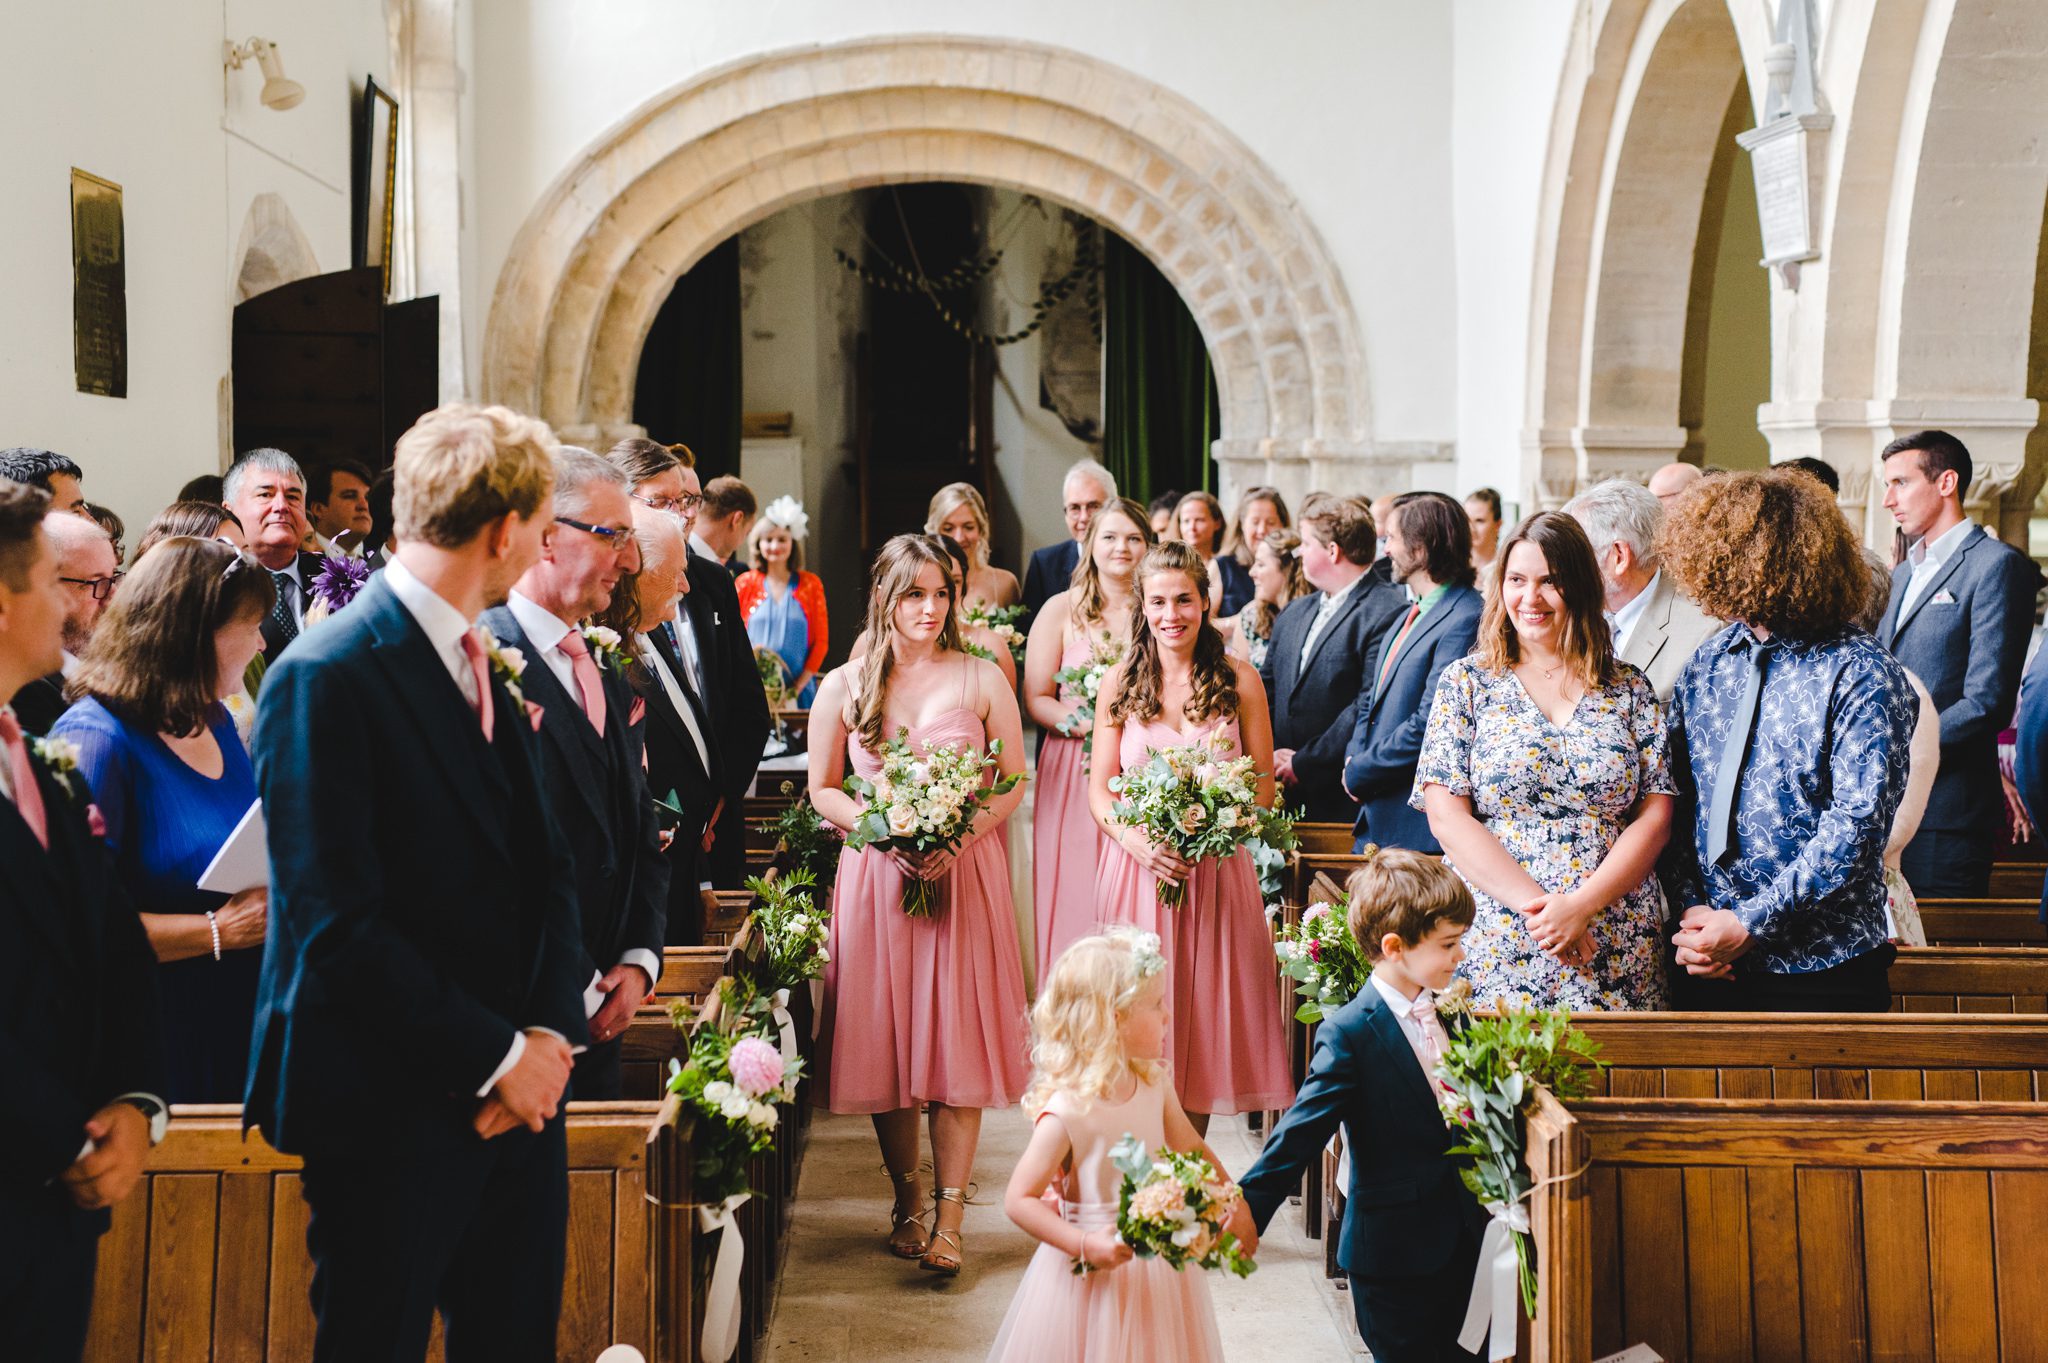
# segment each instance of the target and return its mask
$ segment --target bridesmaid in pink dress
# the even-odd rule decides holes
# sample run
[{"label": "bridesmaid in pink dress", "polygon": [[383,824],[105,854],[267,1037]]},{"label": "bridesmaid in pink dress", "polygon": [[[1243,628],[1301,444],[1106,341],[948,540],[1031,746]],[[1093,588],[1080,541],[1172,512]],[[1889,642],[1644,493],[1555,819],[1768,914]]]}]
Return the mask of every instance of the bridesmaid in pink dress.
[{"label": "bridesmaid in pink dress", "polygon": [[[1221,636],[1207,618],[1207,570],[1196,552],[1178,541],[1151,549],[1138,569],[1139,614],[1127,658],[1105,681],[1098,699],[1090,798],[1094,818],[1115,845],[1103,850],[1095,898],[1108,921],[1130,923],[1160,934],[1170,969],[1173,1025],[1168,1051],[1178,1095],[1198,1130],[1206,1133],[1209,1115],[1285,1108],[1292,1099],[1271,935],[1249,853],[1191,864],[1137,830],[1116,823],[1108,780],[1125,767],[1144,764],[1149,749],[1209,744],[1222,760],[1249,754],[1259,772],[1259,803],[1270,808],[1275,797],[1271,727],[1265,694],[1256,669],[1226,652]],[[1186,881],[1188,891],[1180,908],[1160,908],[1156,889],[1162,879]]]},{"label": "bridesmaid in pink dress", "polygon": [[[896,1192],[889,1251],[936,1273],[957,1274],[961,1265],[960,1223],[984,1109],[1014,1104],[1028,1081],[1025,991],[1015,937],[1009,870],[999,829],[1022,797],[1021,786],[983,806],[968,837],[955,852],[918,856],[872,848],[843,851],[834,889],[817,1070],[820,1100],[831,1112],[871,1115]],[[1013,693],[996,666],[960,651],[950,560],[931,536],[902,534],[887,542],[876,561],[868,613],[869,654],[827,676],[812,708],[809,795],[820,816],[844,830],[853,826],[861,806],[840,788],[848,763],[866,779],[880,770],[880,748],[902,728],[914,749],[1003,742],[997,769],[1005,776],[1022,771],[1021,722]],[[918,1181],[920,1105],[928,1105],[936,1185],[928,1231]],[[940,906],[931,917],[911,918],[900,907],[907,876],[939,882]]]},{"label": "bridesmaid in pink dress", "polygon": [[1059,954],[1073,941],[1099,928],[1094,890],[1103,840],[1090,811],[1082,739],[1062,735],[1058,726],[1077,709],[1077,697],[1055,678],[1060,671],[1085,664],[1100,653],[1118,654],[1128,643],[1135,596],[1133,577],[1138,561],[1155,541],[1142,506],[1120,498],[1097,510],[1081,540],[1088,548],[1070,590],[1051,597],[1033,620],[1025,664],[1024,699],[1027,712],[1045,733],[1034,784],[1033,862],[1037,981],[1044,982]]}]

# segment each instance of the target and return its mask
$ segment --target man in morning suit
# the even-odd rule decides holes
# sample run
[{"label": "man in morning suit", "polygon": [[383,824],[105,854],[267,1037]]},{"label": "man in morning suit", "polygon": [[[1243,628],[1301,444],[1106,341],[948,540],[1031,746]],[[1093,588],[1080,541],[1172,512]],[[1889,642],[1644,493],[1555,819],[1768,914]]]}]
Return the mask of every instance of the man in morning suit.
[{"label": "man in morning suit", "polygon": [[1067,590],[1079,561],[1080,543],[1094,514],[1118,496],[1117,485],[1109,470],[1092,459],[1082,459],[1069,468],[1063,483],[1063,511],[1070,536],[1059,543],[1036,550],[1029,561],[1021,597],[1026,611],[1017,626],[1025,632],[1036,613],[1051,597]]},{"label": "man in morning suit", "polygon": [[525,697],[541,707],[541,769],[556,819],[572,849],[589,982],[584,993],[592,1048],[578,1060],[571,1096],[580,1100],[617,1100],[621,1091],[619,1037],[660,976],[670,869],[660,846],[659,825],[644,776],[642,733],[631,718],[635,696],[624,674],[626,651],[616,643],[609,647],[582,623],[609,606],[623,576],[641,567],[625,475],[595,453],[563,446],[554,453],[554,524],[543,533],[541,558],[524,573],[503,606],[487,611],[481,621],[502,643],[518,648],[531,665],[520,678]]},{"label": "man in morning suit", "polygon": [[1940,714],[1940,763],[1919,831],[1902,852],[1901,871],[1918,897],[1983,897],[1988,893],[1991,864],[2005,821],[1996,737],[2012,715],[2028,646],[2040,574],[2029,557],[1998,540],[1964,517],[1962,502],[1974,469],[1964,443],[1944,431],[1925,431],[1893,441],[1883,452],[1884,503],[1911,541],[1906,557],[1894,570],[1892,599],[1879,628],[1879,640],[1927,689]]},{"label": "man in morning suit", "polygon": [[1307,581],[1318,590],[1288,605],[1275,622],[1261,674],[1270,698],[1277,778],[1284,784],[1283,800],[1310,821],[1353,823],[1359,809],[1342,785],[1342,770],[1362,695],[1367,701],[1368,668],[1382,637],[1409,605],[1400,589],[1369,578],[1377,540],[1374,520],[1363,500],[1323,494],[1309,498],[1301,514],[1299,556]]},{"label": "man in morning suit", "polygon": [[[9,709],[0,708],[0,936],[0,1087],[6,1094],[6,1119],[0,1123],[0,1358],[27,1363],[78,1363],[85,1345],[99,1238],[111,1223],[108,1209],[135,1190],[149,1146],[163,1135],[163,1071],[153,955],[104,845],[94,834],[84,782],[60,760],[32,749]],[[0,695],[56,669],[67,600],[41,523],[51,498],[38,488],[0,479]]]},{"label": "man in morning suit", "polygon": [[[689,588],[685,533],[677,517],[636,503],[632,514],[643,560],[637,582],[646,630],[638,638],[636,651],[649,674],[645,733],[647,783],[651,795],[672,808],[673,834],[666,851],[671,876],[665,935],[670,945],[701,945],[708,907],[701,891],[712,882],[708,866],[709,836],[721,804],[724,777],[716,731],[708,711],[683,678],[680,660],[658,638],[677,617]],[[659,610],[649,614],[648,603],[661,603]]]},{"label": "man in morning suit", "polygon": [[1421,745],[1439,678],[1449,664],[1472,650],[1484,603],[1475,588],[1470,522],[1465,510],[1443,493],[1410,493],[1396,499],[1382,528],[1394,582],[1409,600],[1408,609],[1386,633],[1372,663],[1369,691],[1361,696],[1344,759],[1344,790],[1360,805],[1354,829],[1359,852],[1369,843],[1436,854],[1442,851],[1423,814],[1408,807]]},{"label": "man in morning suit", "polygon": [[14,694],[13,709],[24,731],[38,735],[47,734],[70,705],[64,694],[65,683],[89,644],[99,616],[120,578],[119,565],[111,537],[93,521],[73,513],[51,512],[44,517],[44,534],[56,566],[57,581],[65,603],[60,668],[29,683]]},{"label": "man in morning suit", "polygon": [[1682,595],[1663,571],[1655,539],[1664,519],[1664,504],[1644,486],[1624,480],[1607,480],[1574,498],[1562,509],[1584,527],[1598,560],[1605,594],[1605,612],[1616,657],[1643,670],[1661,702],[1669,701],[1680,671],[1696,649],[1723,626]]},{"label": "man in morning suit", "polygon": [[224,505],[241,520],[251,556],[272,576],[277,588],[277,601],[262,626],[264,645],[262,656],[267,669],[301,633],[314,579],[323,568],[323,556],[301,549],[310,531],[305,498],[306,479],[298,463],[283,450],[259,447],[242,453],[223,477]]},{"label": "man in morning suit", "polygon": [[565,1261],[567,1188],[563,1094],[587,1031],[574,864],[552,810],[542,759],[527,708],[506,684],[511,671],[471,623],[535,562],[552,519],[552,434],[543,423],[499,407],[450,404],[425,415],[395,445],[395,505],[399,550],[349,607],[300,642],[267,674],[252,747],[267,823],[273,830],[269,915],[244,1115],[278,1150],[303,1156],[317,1363],[422,1360],[438,1307],[450,1363],[552,1363]]}]

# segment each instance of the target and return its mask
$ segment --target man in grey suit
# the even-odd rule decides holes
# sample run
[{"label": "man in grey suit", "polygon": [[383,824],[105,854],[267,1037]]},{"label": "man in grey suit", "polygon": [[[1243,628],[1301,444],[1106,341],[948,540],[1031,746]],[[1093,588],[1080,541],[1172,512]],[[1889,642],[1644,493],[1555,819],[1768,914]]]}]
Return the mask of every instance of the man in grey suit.
[{"label": "man in grey suit", "polygon": [[1625,480],[1608,480],[1575,497],[1562,509],[1584,527],[1597,556],[1605,589],[1606,613],[1617,657],[1643,670],[1661,702],[1668,702],[1680,670],[1699,645],[1722,626],[1677,591],[1671,579],[1663,574],[1654,543],[1663,519],[1663,502],[1645,487]]},{"label": "man in grey suit", "polygon": [[1894,569],[1892,600],[1879,627],[1879,641],[1928,688],[1940,717],[1940,765],[1919,832],[1904,850],[1900,868],[1918,896],[1984,897],[1997,838],[2005,825],[1996,738],[2013,713],[2041,575],[2030,559],[1965,518],[1962,500],[1973,473],[1972,458],[1960,439],[1932,429],[1895,440],[1883,450],[1884,502],[1910,540],[1906,558]]},{"label": "man in grey suit", "polygon": [[1299,556],[1306,580],[1318,590],[1288,605],[1275,622],[1261,675],[1271,706],[1276,774],[1288,807],[1304,809],[1308,821],[1353,823],[1359,808],[1342,787],[1342,771],[1362,692],[1369,702],[1368,669],[1384,633],[1408,608],[1404,592],[1370,575],[1376,547],[1375,523],[1364,500],[1321,494],[1310,498],[1301,512]]}]

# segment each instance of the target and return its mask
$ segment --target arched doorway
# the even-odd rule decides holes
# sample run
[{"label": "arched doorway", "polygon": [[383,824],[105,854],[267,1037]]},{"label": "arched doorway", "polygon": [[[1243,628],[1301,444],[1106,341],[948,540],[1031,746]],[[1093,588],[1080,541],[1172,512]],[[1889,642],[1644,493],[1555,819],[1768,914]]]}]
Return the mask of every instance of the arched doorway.
[{"label": "arched doorway", "polygon": [[1150,257],[1189,303],[1216,365],[1222,415],[1216,452],[1223,491],[1266,480],[1295,496],[1313,486],[1354,487],[1407,477],[1407,461],[1376,460],[1357,319],[1326,246],[1286,189],[1252,152],[1202,110],[1151,82],[1078,53],[1042,46],[959,37],[912,37],[822,46],[753,57],[677,87],[614,127],[554,184],[520,230],[497,285],[484,344],[483,390],[487,398],[537,412],[570,437],[594,444],[631,432],[632,385],[642,339],[674,279],[720,240],[792,203],[866,185],[952,179],[1024,190],[1088,214],[1111,227]]}]

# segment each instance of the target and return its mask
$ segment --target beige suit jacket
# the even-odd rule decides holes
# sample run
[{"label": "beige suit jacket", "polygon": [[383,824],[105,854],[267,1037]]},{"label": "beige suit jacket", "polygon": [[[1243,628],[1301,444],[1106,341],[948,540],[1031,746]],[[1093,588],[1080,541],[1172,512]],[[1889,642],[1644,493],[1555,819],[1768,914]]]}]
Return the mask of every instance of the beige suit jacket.
[{"label": "beige suit jacket", "polygon": [[1660,701],[1668,701],[1680,671],[1701,644],[1722,627],[1722,623],[1703,613],[1697,606],[1677,592],[1671,578],[1659,575],[1652,589],[1652,595],[1630,633],[1621,659],[1644,670]]}]

